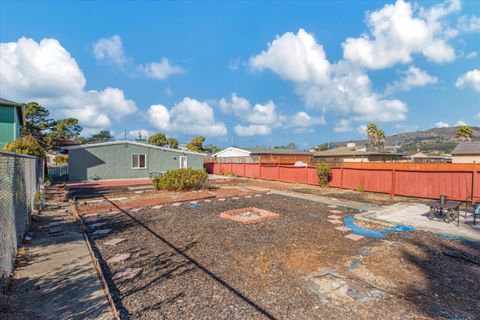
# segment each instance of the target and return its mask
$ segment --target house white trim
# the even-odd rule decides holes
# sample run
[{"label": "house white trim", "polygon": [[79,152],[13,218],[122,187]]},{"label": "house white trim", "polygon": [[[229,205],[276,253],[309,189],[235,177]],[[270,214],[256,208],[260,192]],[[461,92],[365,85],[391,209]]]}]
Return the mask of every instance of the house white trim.
[{"label": "house white trim", "polygon": [[[251,154],[251,152],[247,150],[234,147],[229,147],[212,155],[212,157],[222,157],[223,154],[233,152],[231,151],[236,152],[242,153],[244,154],[243,156],[250,156]],[[228,156],[231,157],[239,157],[238,155],[234,155],[232,156]],[[239,155],[241,156],[243,155]]]}]

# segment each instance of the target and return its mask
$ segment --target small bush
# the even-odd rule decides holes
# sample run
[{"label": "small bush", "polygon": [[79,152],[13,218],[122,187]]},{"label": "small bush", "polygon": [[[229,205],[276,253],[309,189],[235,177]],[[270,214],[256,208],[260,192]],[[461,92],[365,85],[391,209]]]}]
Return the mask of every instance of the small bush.
[{"label": "small bush", "polygon": [[319,184],[321,187],[325,187],[327,186],[331,176],[331,168],[328,164],[320,162],[321,163],[318,163],[316,167],[317,175],[319,180]]},{"label": "small bush", "polygon": [[233,177],[236,175],[232,172],[230,171],[225,174],[225,175],[229,177]]},{"label": "small bush", "polygon": [[164,175],[160,176],[156,176],[152,178],[152,185],[155,190],[182,191],[204,189],[206,186],[208,175],[204,170],[197,170],[189,168],[182,168],[184,169],[168,170]]},{"label": "small bush", "polygon": [[358,185],[356,189],[356,191],[364,193],[363,192],[365,191],[365,187],[363,183],[362,183]]}]

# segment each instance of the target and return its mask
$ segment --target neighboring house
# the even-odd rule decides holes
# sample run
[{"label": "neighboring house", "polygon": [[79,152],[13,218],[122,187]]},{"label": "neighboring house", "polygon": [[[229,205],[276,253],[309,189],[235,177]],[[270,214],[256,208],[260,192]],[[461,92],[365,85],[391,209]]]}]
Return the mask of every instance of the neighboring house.
[{"label": "neighboring house", "polygon": [[110,142],[78,145],[63,148],[68,150],[69,159],[68,163],[69,181],[81,181],[105,179],[125,179],[148,178],[153,175],[165,172],[172,169],[185,168],[203,169],[205,154],[182,150],[165,148],[139,142],[129,141]]},{"label": "neighboring house", "polygon": [[17,139],[20,135],[20,131],[21,127],[25,124],[25,109],[24,105],[10,101],[0,98],[0,149],[6,144]]},{"label": "neighboring house", "polygon": [[348,143],[346,147],[340,147],[334,148],[327,150],[315,152],[313,155],[313,163],[323,162],[330,163],[355,162],[397,162],[402,161],[403,155],[398,153],[367,151],[365,146],[358,147],[355,143]]},{"label": "neighboring house", "polygon": [[310,152],[286,149],[262,148],[247,148],[229,147],[212,155],[212,160],[216,162],[231,163],[241,162],[242,163],[252,163],[275,164],[293,164],[299,161],[310,164],[312,153]]},{"label": "neighboring house", "polygon": [[452,157],[448,155],[437,155],[427,154],[423,152],[419,151],[418,152],[407,155],[405,157],[409,162],[420,163],[451,163],[452,161]]},{"label": "neighboring house", "polygon": [[475,142],[460,142],[455,148],[452,152],[452,163],[480,163],[480,141]]}]

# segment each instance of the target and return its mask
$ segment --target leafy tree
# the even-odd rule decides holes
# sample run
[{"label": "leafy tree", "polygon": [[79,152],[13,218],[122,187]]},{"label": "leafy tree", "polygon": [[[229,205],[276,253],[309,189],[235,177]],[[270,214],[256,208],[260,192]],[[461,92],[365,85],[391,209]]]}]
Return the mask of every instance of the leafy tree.
[{"label": "leafy tree", "polygon": [[110,131],[106,130],[102,130],[96,134],[93,134],[88,140],[89,143],[97,142],[106,142],[111,141],[113,140],[113,136],[111,135]]},{"label": "leafy tree", "polygon": [[208,144],[203,147],[204,151],[208,151],[212,153],[216,153],[222,150],[223,150],[223,149],[212,144]]},{"label": "leafy tree", "polygon": [[27,135],[29,136],[24,136],[17,139],[5,145],[3,149],[6,151],[38,157],[45,157],[45,151],[38,141],[31,135]]},{"label": "leafy tree", "polygon": [[64,166],[68,164],[68,156],[64,155],[58,155],[54,157],[54,162],[56,166]]},{"label": "leafy tree", "polygon": [[174,149],[178,149],[179,142],[178,141],[176,138],[168,138],[167,140],[167,144],[168,144],[170,148]]},{"label": "leafy tree", "polygon": [[67,118],[56,121],[48,134],[46,138],[47,147],[50,148],[59,147],[70,144],[76,140],[82,130],[82,127],[78,125],[78,119],[72,118]]},{"label": "leafy tree", "polygon": [[367,133],[368,137],[367,142],[367,146],[368,150],[375,151],[381,151],[384,149],[385,143],[385,135],[384,131],[378,128],[376,124],[372,122],[367,127]]},{"label": "leafy tree", "polygon": [[204,151],[203,144],[205,140],[205,137],[201,136],[198,136],[194,138],[186,145],[186,149],[197,152],[201,152]]},{"label": "leafy tree", "polygon": [[25,105],[25,118],[26,122],[21,130],[22,136],[31,136],[37,140],[42,146],[45,146],[45,141],[44,141],[47,131],[50,130],[54,123],[54,121],[49,118],[50,113],[46,108],[35,102],[30,102]]},{"label": "leafy tree", "polygon": [[154,145],[157,146],[164,146],[168,144],[170,144],[169,143],[164,133],[156,133],[150,136],[149,135],[148,141],[149,143]]},{"label": "leafy tree", "polygon": [[472,128],[466,125],[463,125],[458,128],[455,136],[459,142],[467,142],[471,141],[471,138],[473,134],[473,132]]}]

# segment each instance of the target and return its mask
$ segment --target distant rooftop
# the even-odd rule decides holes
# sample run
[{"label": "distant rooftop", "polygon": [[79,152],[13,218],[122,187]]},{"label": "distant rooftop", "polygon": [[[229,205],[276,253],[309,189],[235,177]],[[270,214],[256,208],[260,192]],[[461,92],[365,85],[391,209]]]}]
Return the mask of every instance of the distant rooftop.
[{"label": "distant rooftop", "polygon": [[366,151],[366,148],[362,147],[360,148],[354,145],[349,145],[351,146],[333,148],[328,150],[314,152],[314,157],[339,157],[344,156],[377,155],[386,155],[390,156],[395,155],[401,155],[401,154],[384,151],[379,152],[375,151]]},{"label": "distant rooftop", "polygon": [[265,148],[239,148],[237,149],[241,149],[249,151],[253,154],[260,154],[258,155],[265,154],[282,154],[286,155],[290,154],[295,155],[311,155],[311,152],[288,149]]},{"label": "distant rooftop", "polygon": [[458,143],[454,150],[452,151],[452,155],[473,155],[471,154],[479,155],[480,153],[480,141],[475,141],[477,142],[462,142]]}]

